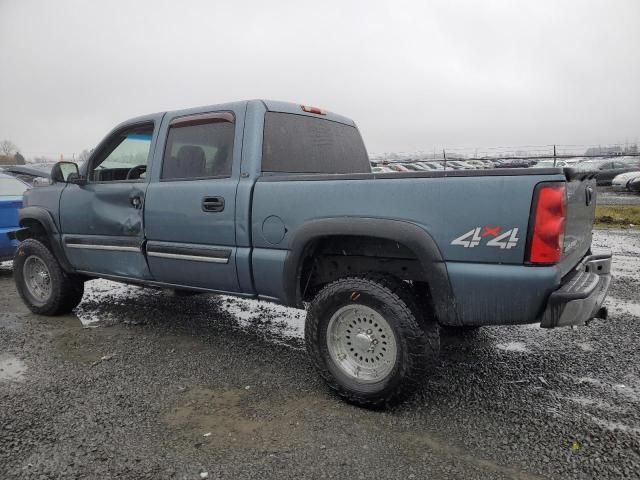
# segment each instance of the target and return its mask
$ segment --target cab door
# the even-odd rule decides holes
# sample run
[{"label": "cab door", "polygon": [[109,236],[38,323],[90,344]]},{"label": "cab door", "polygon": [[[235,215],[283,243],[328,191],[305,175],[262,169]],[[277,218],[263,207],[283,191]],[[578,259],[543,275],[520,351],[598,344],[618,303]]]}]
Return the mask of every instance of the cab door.
[{"label": "cab door", "polygon": [[144,226],[143,209],[148,182],[147,171],[161,122],[162,114],[140,118],[130,123],[119,126],[99,145],[82,170],[87,182],[83,184],[68,183],[61,194],[59,213],[64,250],[72,266],[82,272],[132,279],[150,279],[150,273],[144,255]]},{"label": "cab door", "polygon": [[239,292],[236,268],[236,232],[235,213],[244,119],[244,108],[231,108],[218,110],[200,109],[167,114],[161,127],[152,180],[147,191],[144,217],[147,260],[154,280],[171,285],[227,292]]}]

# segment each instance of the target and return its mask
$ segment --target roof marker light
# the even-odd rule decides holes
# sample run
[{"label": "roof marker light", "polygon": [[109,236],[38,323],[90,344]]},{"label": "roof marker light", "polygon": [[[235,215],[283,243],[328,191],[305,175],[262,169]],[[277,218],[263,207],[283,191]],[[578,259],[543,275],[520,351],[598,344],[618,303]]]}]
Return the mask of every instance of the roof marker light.
[{"label": "roof marker light", "polygon": [[309,113],[320,115],[326,115],[326,112],[316,107],[301,105],[301,108],[304,112]]}]

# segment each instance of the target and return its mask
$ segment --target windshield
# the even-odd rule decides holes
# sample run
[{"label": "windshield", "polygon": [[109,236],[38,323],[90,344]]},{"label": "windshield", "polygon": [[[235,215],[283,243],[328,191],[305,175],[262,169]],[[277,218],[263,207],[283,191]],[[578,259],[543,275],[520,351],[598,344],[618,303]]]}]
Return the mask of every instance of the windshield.
[{"label": "windshield", "polygon": [[23,183],[18,180],[11,178],[0,178],[0,197],[7,196],[21,196],[28,187]]},{"label": "windshield", "polygon": [[129,133],[122,137],[116,147],[110,152],[106,158],[96,165],[96,169],[130,168],[139,165],[146,165],[150,149],[152,128],[148,126],[147,131],[140,131]]}]

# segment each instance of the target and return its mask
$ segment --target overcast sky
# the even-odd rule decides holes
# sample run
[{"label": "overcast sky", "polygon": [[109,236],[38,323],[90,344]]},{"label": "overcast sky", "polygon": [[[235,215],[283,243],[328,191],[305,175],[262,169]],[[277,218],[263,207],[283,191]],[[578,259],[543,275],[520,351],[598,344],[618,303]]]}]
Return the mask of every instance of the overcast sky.
[{"label": "overcast sky", "polygon": [[151,112],[254,98],[270,98],[319,106],[353,118],[359,126],[370,152],[429,150],[434,148],[563,144],[592,144],[640,140],[640,0],[418,1],[184,1],[54,1],[0,0],[0,139],[11,139],[27,155],[71,153],[95,146],[115,124],[130,117]]}]

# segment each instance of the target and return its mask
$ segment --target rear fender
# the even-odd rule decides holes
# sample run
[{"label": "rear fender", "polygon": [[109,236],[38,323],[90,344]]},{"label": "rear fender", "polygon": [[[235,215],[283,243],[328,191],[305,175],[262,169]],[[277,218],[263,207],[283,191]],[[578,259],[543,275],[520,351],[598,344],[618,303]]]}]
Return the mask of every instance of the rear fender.
[{"label": "rear fender", "polygon": [[437,317],[441,324],[459,325],[455,305],[455,301],[450,284],[446,265],[434,240],[425,230],[412,223],[394,220],[369,218],[338,217],[340,218],[327,218],[309,221],[296,230],[289,243],[287,256],[284,267],[284,280],[287,305],[302,307],[302,293],[300,287],[303,260],[308,248],[314,241],[331,236],[366,236],[395,241],[409,248],[419,260],[425,275],[425,280],[429,286]]}]

